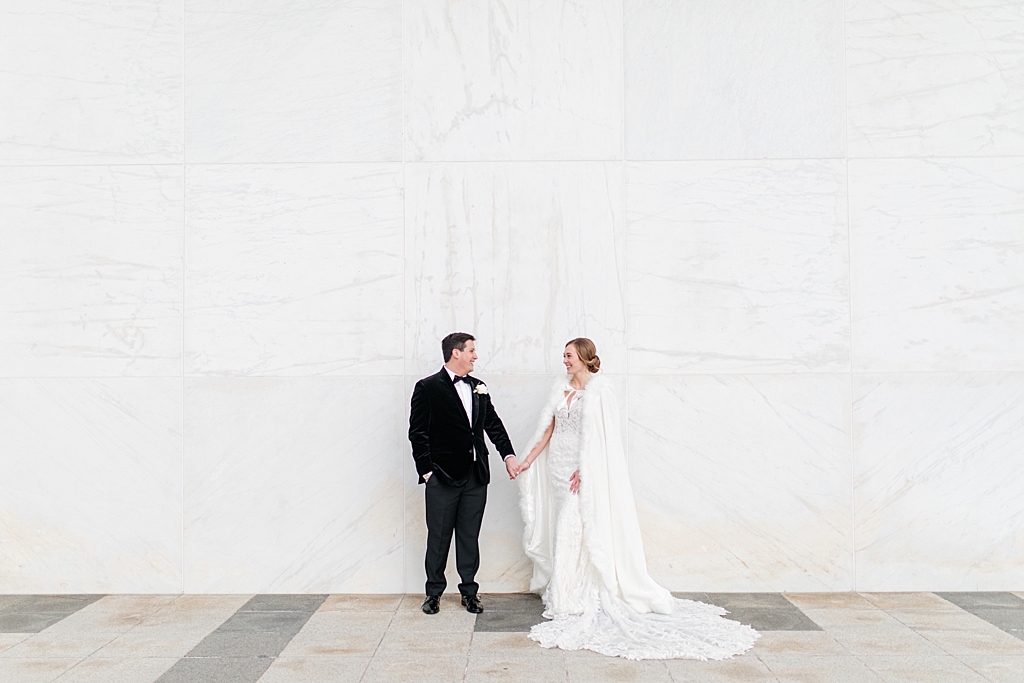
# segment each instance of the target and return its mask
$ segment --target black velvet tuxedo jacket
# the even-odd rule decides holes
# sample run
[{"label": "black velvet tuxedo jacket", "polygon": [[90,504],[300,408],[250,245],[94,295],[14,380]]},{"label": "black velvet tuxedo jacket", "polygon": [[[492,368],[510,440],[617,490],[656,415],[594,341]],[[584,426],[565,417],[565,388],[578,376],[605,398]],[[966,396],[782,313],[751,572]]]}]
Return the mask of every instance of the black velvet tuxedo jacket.
[{"label": "black velvet tuxedo jacket", "polygon": [[420,484],[424,482],[423,475],[430,472],[442,482],[451,485],[464,485],[476,473],[481,483],[486,484],[490,481],[487,447],[484,440],[485,432],[503,457],[514,453],[513,447],[501,420],[495,410],[487,393],[477,393],[482,381],[471,377],[472,415],[468,417],[453,381],[443,367],[439,373],[419,380],[415,386],[411,401],[409,437]]}]

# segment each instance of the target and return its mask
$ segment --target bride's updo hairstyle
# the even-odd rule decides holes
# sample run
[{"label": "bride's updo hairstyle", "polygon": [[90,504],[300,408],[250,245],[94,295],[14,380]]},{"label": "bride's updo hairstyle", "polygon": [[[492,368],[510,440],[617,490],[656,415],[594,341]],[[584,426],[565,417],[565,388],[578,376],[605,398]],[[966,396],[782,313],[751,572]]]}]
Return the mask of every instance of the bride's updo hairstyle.
[{"label": "bride's updo hairstyle", "polygon": [[596,346],[593,341],[587,338],[577,338],[568,342],[566,346],[573,345],[579,358],[585,365],[590,373],[598,373],[601,363],[600,359],[596,351]]}]

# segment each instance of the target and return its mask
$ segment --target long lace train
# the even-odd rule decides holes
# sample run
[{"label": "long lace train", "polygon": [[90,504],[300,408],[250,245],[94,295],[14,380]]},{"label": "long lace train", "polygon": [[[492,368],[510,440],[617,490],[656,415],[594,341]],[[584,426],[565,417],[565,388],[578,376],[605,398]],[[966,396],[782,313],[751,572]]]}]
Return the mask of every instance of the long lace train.
[{"label": "long lace train", "polygon": [[547,648],[557,647],[568,650],[587,649],[603,654],[632,660],[684,658],[706,660],[724,659],[748,650],[759,636],[752,628],[722,617],[727,612],[723,608],[689,600],[674,599],[674,614],[638,614],[618,598],[605,593],[581,615],[555,615],[553,619],[532,627],[529,637]]}]

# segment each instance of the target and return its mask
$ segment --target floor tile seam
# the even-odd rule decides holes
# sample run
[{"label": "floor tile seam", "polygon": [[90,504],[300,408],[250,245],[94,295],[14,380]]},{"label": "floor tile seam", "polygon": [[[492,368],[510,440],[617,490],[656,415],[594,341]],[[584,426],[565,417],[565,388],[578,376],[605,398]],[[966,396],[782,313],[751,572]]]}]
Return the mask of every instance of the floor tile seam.
[{"label": "floor tile seam", "polygon": [[[1000,633],[1004,633],[1011,637],[1020,640],[1024,640],[1014,633],[1008,628],[1003,628],[997,624],[989,620],[980,614],[976,614],[969,609],[961,609],[994,629],[998,629]],[[929,637],[920,632],[926,631],[932,633],[936,632],[945,633],[972,633],[973,631],[965,629],[912,629],[916,633],[920,633],[923,638],[928,638],[929,642],[933,642]],[[956,656],[954,653],[950,652],[951,656]],[[941,647],[937,642],[936,646]]]},{"label": "floor tile seam", "polygon": [[[777,683],[781,683],[781,681],[776,673],[770,668],[768,664],[759,653],[752,653],[757,660],[761,663],[771,676]],[[669,668],[669,674],[673,681],[676,679],[671,675],[671,671]]]},{"label": "floor tile seam", "polygon": [[[1009,635],[1016,637],[1018,635],[1012,632],[1012,627],[1003,625],[986,615],[976,613],[968,610],[964,610],[973,616]],[[1021,610],[1012,610],[1016,612]]]},{"label": "floor tile seam", "polygon": [[380,649],[380,646],[390,630],[395,618],[397,610],[388,621],[388,623],[382,631],[381,635],[376,644],[368,662],[359,679],[360,683],[365,676],[370,664],[377,655]]},{"label": "floor tile seam", "polygon": [[958,661],[972,671],[976,673],[985,681],[992,683],[999,683],[996,679],[990,678],[970,664],[957,656]]},{"label": "floor tile seam", "polygon": [[[55,678],[51,680],[51,683],[55,683],[58,681],[71,671],[75,669],[87,659],[92,655],[87,655],[77,660],[74,664],[62,672]],[[28,658],[31,659],[40,659],[38,658]],[[73,658],[67,658],[70,659],[75,659]]]}]

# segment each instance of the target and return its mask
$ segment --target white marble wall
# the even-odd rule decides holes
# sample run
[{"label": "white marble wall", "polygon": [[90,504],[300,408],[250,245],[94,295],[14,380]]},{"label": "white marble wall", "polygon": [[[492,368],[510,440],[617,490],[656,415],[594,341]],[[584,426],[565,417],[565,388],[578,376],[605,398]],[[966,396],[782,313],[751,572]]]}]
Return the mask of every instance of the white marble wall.
[{"label": "white marble wall", "polygon": [[[712,0],[464,1],[126,0],[115,5],[67,0],[10,0],[0,11],[0,406],[0,592],[385,592],[422,590],[423,509],[404,430],[412,382],[439,367],[439,337],[457,328],[479,335],[480,367],[517,447],[524,448],[568,337],[592,336],[618,389],[650,569],[663,584],[679,590],[1019,590],[1024,580],[1024,48],[1024,15],[1018,5],[949,0],[762,0],[742,8]],[[484,521],[482,583],[485,591],[523,590],[528,578],[514,485],[496,476]]]}]

